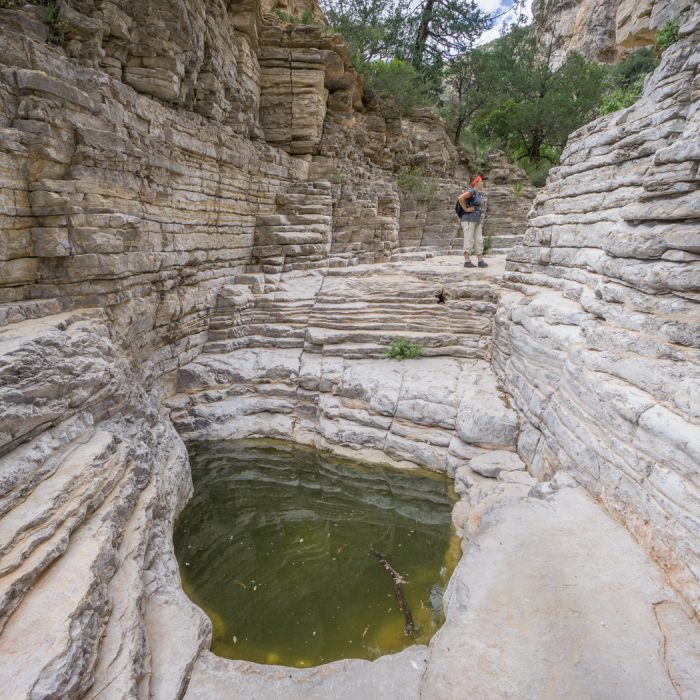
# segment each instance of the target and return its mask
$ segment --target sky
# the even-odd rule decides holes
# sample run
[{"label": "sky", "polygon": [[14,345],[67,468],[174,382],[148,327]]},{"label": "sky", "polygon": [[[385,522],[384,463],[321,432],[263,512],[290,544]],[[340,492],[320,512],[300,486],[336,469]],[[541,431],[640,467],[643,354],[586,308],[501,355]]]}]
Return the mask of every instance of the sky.
[{"label": "sky", "polygon": [[[512,6],[512,0],[478,0],[478,4],[482,10],[486,11],[493,14],[498,14]],[[496,26],[491,30],[484,33],[478,43],[487,43],[500,36],[500,29],[503,22],[509,20],[509,15],[506,15],[497,21]],[[525,10],[526,16],[531,19],[531,8],[532,0],[527,0]]]}]

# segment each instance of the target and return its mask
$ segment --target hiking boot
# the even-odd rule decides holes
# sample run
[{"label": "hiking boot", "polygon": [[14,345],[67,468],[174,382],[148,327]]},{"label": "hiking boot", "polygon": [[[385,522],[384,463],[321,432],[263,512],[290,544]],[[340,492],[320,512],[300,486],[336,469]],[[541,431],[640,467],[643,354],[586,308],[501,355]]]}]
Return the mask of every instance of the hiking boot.
[{"label": "hiking boot", "polygon": [[488,267],[488,264],[483,260],[479,260],[478,263],[478,267],[480,268],[484,268]]},{"label": "hiking boot", "polygon": [[467,268],[472,268],[477,267],[470,261],[472,260],[468,260],[464,262],[464,267]]}]

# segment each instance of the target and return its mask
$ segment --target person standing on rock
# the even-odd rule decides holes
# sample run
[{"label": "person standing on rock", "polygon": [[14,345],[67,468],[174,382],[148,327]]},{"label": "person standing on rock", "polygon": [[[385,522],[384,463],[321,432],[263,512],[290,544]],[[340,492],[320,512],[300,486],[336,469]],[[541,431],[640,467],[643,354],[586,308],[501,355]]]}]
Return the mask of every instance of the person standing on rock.
[{"label": "person standing on rock", "polygon": [[[457,199],[464,212],[460,218],[464,239],[464,268],[478,267],[483,268],[488,266],[483,257],[482,215],[485,210],[485,204],[483,192],[483,181],[479,174],[470,183],[469,188]],[[471,260],[471,254],[476,254],[477,266]]]}]

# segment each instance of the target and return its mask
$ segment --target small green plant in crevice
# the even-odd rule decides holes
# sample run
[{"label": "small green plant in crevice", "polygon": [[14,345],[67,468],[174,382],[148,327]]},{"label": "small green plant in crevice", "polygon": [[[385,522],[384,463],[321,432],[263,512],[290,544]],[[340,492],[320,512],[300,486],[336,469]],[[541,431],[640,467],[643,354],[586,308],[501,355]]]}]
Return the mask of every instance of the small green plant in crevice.
[{"label": "small green plant in crevice", "polygon": [[340,185],[341,183],[342,185],[343,177],[341,172],[336,170],[337,171],[332,172],[329,177],[330,182],[335,185]]},{"label": "small green plant in crevice", "polygon": [[420,357],[422,354],[422,349],[420,345],[412,343],[404,337],[397,337],[394,338],[390,347],[385,352],[386,356],[391,359],[395,359],[400,361],[406,359],[414,359]]},{"label": "small green plant in crevice", "polygon": [[666,20],[666,22],[657,33],[655,41],[657,49],[661,52],[665,51],[669,47],[678,40],[680,26],[681,22],[680,18]]},{"label": "small green plant in crevice", "polygon": [[522,182],[517,182],[513,184],[513,192],[516,197],[518,197],[522,196],[524,189],[524,183]]},{"label": "small green plant in crevice", "polygon": [[637,101],[642,93],[644,80],[644,76],[640,76],[636,81],[626,88],[617,88],[610,91],[603,98],[599,110],[601,115],[606,115],[625,108],[629,107]]},{"label": "small green plant in crevice", "polygon": [[397,177],[397,182],[399,189],[405,192],[409,192],[426,199],[432,202],[436,198],[438,191],[438,183],[436,179],[425,175],[421,167],[402,167],[399,171]]},{"label": "small green plant in crevice", "polygon": [[483,253],[485,254],[489,252],[492,248],[493,244],[494,233],[494,229],[493,225],[489,225],[484,236],[483,245]]},{"label": "small green plant in crevice", "polygon": [[65,44],[68,27],[68,23],[65,18],[61,16],[60,10],[55,0],[46,0],[42,3],[45,7],[42,20],[46,23],[50,30],[48,39],[50,43],[57,44]]},{"label": "small green plant in crevice", "polygon": [[292,24],[297,24],[298,20],[287,12],[277,8],[273,10],[273,11],[276,16],[283,21]]},{"label": "small green plant in crevice", "polygon": [[276,16],[283,21],[289,24],[296,25],[313,25],[315,22],[313,12],[310,8],[305,11],[300,19],[279,8],[275,8],[273,11]]},{"label": "small green plant in crevice", "polygon": [[[60,8],[58,7],[57,0],[37,0],[34,4],[44,7],[42,20],[49,28],[48,42],[56,44],[65,44],[68,27],[68,23],[65,18],[61,16]],[[24,0],[0,0],[0,9],[10,9],[22,7],[25,3]]]}]

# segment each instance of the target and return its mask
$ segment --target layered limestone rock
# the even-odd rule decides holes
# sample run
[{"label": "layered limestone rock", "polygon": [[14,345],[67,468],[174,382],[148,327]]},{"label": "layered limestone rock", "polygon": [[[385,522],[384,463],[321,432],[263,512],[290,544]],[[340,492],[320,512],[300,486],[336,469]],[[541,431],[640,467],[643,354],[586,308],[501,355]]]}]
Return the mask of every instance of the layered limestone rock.
[{"label": "layered limestone rock", "polygon": [[560,65],[569,51],[576,51],[589,58],[604,62],[613,62],[619,58],[621,54],[616,38],[616,23],[617,9],[621,0],[535,0],[532,4],[533,16],[540,40],[547,45],[553,45],[553,62]]},{"label": "layered limestone rock", "polygon": [[179,111],[137,92],[107,75],[65,60],[58,49],[44,43],[46,29],[26,12],[2,11],[3,68],[1,74],[0,169],[2,176],[0,195],[6,234],[0,252],[0,300],[4,303],[2,323],[95,305],[108,309],[119,331],[120,341],[145,362],[146,382],[171,372],[198,353],[216,288],[249,263],[259,209],[273,207],[276,195],[292,181],[306,178],[308,165],[258,141],[251,141],[234,128],[187,111]]},{"label": "layered limestone rock", "polygon": [[[312,312],[302,303],[294,317],[294,301],[309,285],[305,275],[290,273],[277,279],[251,275],[218,310],[211,343],[229,343],[236,327],[248,348],[204,356],[181,371],[182,383],[199,384],[187,397],[219,412],[194,416],[193,427],[212,435],[283,433],[293,421],[310,432],[324,422],[331,428],[325,435],[365,456],[371,452],[373,435],[386,434],[377,457],[450,469],[461,497],[453,515],[467,555],[450,584],[446,624],[428,648],[419,646],[372,662],[349,660],[302,671],[219,659],[208,653],[209,625],[180,589],[172,550],[171,525],[191,488],[182,444],[139,385],[143,382],[130,359],[117,351],[104,311],[92,310],[15,323],[0,330],[2,512],[2,618],[0,678],[10,697],[216,697],[228,694],[301,698],[449,698],[495,691],[539,698],[545,691],[594,695],[612,686],[622,696],[691,697],[697,684],[698,629],[682,605],[632,539],[563,474],[538,484],[512,449],[518,423],[499,395],[487,362],[439,356],[401,364],[370,357],[351,360],[347,346],[325,356],[298,346],[304,334],[265,322],[278,313],[303,328]],[[318,318],[337,318],[347,290],[364,286],[376,305],[391,304],[392,272],[367,268],[316,296],[313,306],[327,304],[336,311]],[[396,266],[394,277],[414,278],[414,309],[437,310],[423,299],[444,289],[436,283],[451,282],[451,300],[464,299],[467,285],[437,261],[433,276],[426,262]],[[441,434],[450,464],[431,463]],[[398,322],[396,307],[376,320]],[[475,290],[494,281],[473,279]]]},{"label": "layered limestone rock", "polygon": [[[466,459],[490,449],[513,450],[519,427],[489,367],[491,327],[499,290],[494,278],[503,269],[496,266],[465,280],[460,258],[439,258],[423,263],[332,269],[325,272],[271,276],[243,276],[236,285],[222,289],[203,353],[178,372],[178,394],[167,401],[179,433],[190,439],[286,438],[370,461],[392,461],[402,466],[421,466],[451,473]],[[397,336],[421,345],[425,358],[403,362],[386,359],[386,351]]]},{"label": "layered limestone rock", "polygon": [[608,63],[618,60],[628,49],[655,44],[657,33],[668,20],[688,19],[696,4],[693,0],[602,0],[534,0],[532,7],[538,33],[542,40],[553,43],[555,48],[555,62],[561,63],[568,51],[576,51],[589,58]]},{"label": "layered limestone rock", "polygon": [[[0,10],[3,54],[0,60],[0,199],[5,236],[0,247],[0,299],[4,304],[1,323],[95,305],[111,309],[124,340],[138,357],[149,358],[147,381],[169,375],[200,351],[207,314],[219,286],[249,268],[283,270],[388,260],[394,252],[424,246],[447,251],[458,242],[452,207],[461,185],[443,176],[459,169],[456,153],[436,116],[426,113],[409,120],[365,108],[360,83],[340,39],[317,26],[289,26],[261,13],[257,3],[172,3],[61,3],[63,44],[49,44],[43,8],[29,5],[20,10]],[[426,200],[398,191],[396,171],[419,166],[426,177],[442,176],[442,195],[402,232],[400,209],[419,211]]]},{"label": "layered limestone rock", "polygon": [[700,120],[698,106],[700,14],[681,29],[681,40],[666,51],[661,65],[647,82],[642,100],[628,109],[597,120],[574,134],[543,192],[536,199],[524,244],[510,253],[505,279],[514,290],[497,311],[494,341],[494,364],[524,422],[517,447],[533,474],[544,477],[563,466],[642,542],[697,611],[700,607],[700,427],[699,384],[700,197],[698,178]]},{"label": "layered limestone rock", "polygon": [[0,630],[0,677],[5,698],[90,697],[177,697],[184,690],[193,661],[208,643],[210,623],[182,592],[172,545],[173,520],[192,491],[185,446],[141,387],[142,382],[113,344],[106,315],[98,309],[14,323],[0,330]]},{"label": "layered limestone rock", "polygon": [[643,2],[632,2],[632,0],[621,0],[617,6],[616,21],[616,43],[625,48],[631,48],[655,43],[656,34],[667,21],[688,17],[696,4],[693,0],[647,0]]},{"label": "layered limestone rock", "polygon": [[[501,285],[502,263],[465,273],[458,256],[444,260],[433,253],[460,245],[452,206],[467,174],[434,114],[405,119],[366,101],[341,42],[318,27],[286,25],[273,10],[302,14],[311,7],[301,0],[261,7],[257,2],[101,2],[61,0],[62,43],[51,45],[43,7],[0,10],[0,538],[0,681],[7,697],[215,697],[236,692],[242,696],[443,698],[495,694],[540,697],[548,692],[691,697],[697,686],[697,625],[636,544],[558,469],[565,468],[644,544],[692,606],[698,608],[698,365],[697,20],[686,25],[637,106],[580,130],[536,205],[525,242],[509,261],[505,294]],[[462,497],[453,514],[468,557],[451,585],[447,625],[433,643],[373,663],[348,661],[302,672],[219,660],[208,653],[209,623],[182,591],[172,550],[172,523],[191,490],[186,453],[172,422],[188,437],[285,437],[371,460],[427,467],[454,475]],[[504,202],[511,185],[494,162],[491,212],[509,232],[519,215]],[[422,344],[425,358],[399,363],[383,356],[396,335]],[[419,188],[399,187],[398,172],[419,173]],[[439,223],[442,200],[449,226]]]}]

